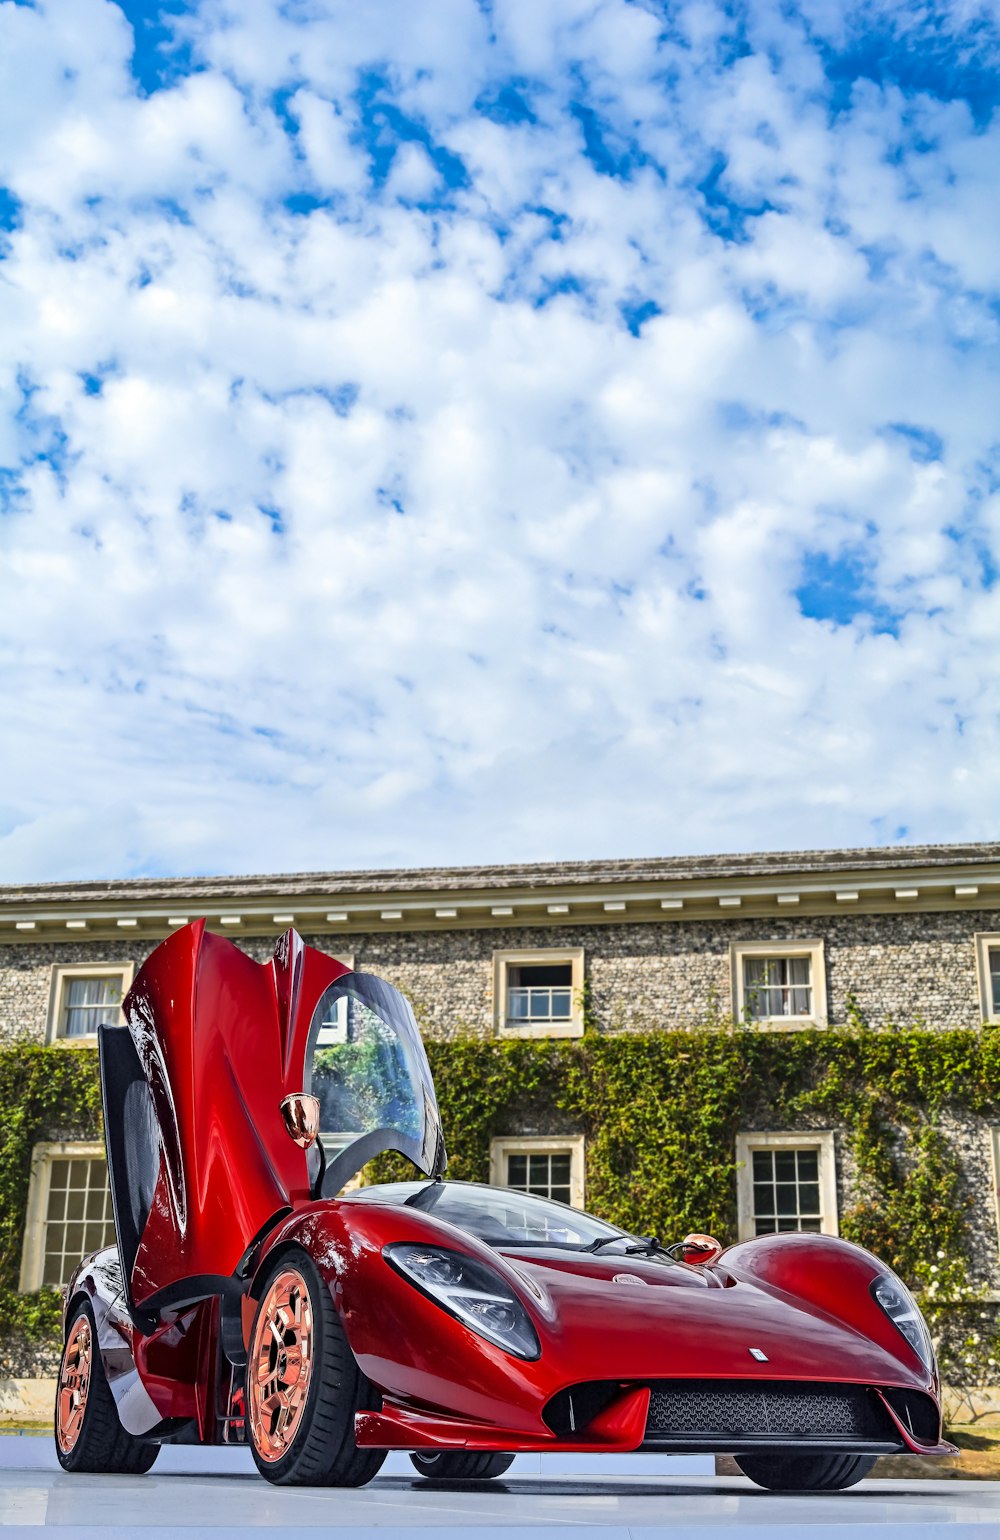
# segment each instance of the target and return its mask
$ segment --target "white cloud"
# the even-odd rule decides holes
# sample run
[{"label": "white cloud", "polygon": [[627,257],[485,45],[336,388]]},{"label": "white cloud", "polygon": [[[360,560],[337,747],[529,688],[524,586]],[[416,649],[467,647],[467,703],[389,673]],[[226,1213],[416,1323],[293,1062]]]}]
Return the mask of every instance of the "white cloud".
[{"label": "white cloud", "polygon": [[[0,867],[8,877],[311,867],[790,846],[995,836],[1000,523],[996,510],[997,131],[943,86],[860,82],[834,99],[821,47],[856,43],[857,16],[812,5],[795,16],[760,0],[740,20],[700,3],[662,32],[657,7],[612,0],[412,6],[313,4],[308,21],[274,0],[208,1],[179,23],[196,69],[144,94],[129,73],[130,29],[111,0],[45,0],[34,7],[0,3],[0,176],[21,206],[0,265],[1,640],[8,744],[0,766]],[[987,46],[984,17],[953,14],[955,70]],[[899,46],[927,20],[917,9],[890,17]],[[803,601],[795,589],[834,573],[839,593]]]}]

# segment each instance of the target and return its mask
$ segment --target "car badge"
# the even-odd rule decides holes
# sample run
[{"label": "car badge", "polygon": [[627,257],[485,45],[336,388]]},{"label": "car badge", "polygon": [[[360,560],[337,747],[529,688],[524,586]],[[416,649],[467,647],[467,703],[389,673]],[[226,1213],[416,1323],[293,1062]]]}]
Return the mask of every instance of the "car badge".
[{"label": "car badge", "polygon": [[764,1363],[769,1361],[768,1357],[764,1351],[757,1347],[750,1347],[748,1350],[750,1354],[757,1362]]},{"label": "car badge", "polygon": [[618,1273],[613,1276],[613,1281],[617,1284],[636,1285],[645,1286],[645,1280],[631,1273]]}]

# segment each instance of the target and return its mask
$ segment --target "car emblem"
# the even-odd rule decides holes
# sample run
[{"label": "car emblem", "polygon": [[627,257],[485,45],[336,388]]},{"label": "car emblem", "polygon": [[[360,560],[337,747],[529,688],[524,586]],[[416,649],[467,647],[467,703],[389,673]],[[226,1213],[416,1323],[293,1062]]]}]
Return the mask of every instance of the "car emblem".
[{"label": "car emblem", "polygon": [[645,1280],[633,1274],[627,1273],[618,1273],[613,1276],[613,1282],[618,1284],[635,1285],[645,1286]]},{"label": "car emblem", "polygon": [[764,1351],[756,1347],[750,1347],[748,1350],[751,1356],[758,1362],[765,1363],[769,1361],[768,1357]]}]

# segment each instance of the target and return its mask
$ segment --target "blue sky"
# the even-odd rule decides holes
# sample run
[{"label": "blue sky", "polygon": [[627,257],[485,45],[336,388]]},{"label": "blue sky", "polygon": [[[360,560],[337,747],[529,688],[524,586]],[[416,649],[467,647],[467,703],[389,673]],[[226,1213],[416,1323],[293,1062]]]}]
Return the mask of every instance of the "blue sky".
[{"label": "blue sky", "polygon": [[0,1],[0,608],[4,743],[0,764],[0,880],[449,863],[996,838],[1000,697],[1000,309],[1000,17],[994,3],[664,3],[660,0],[375,0],[365,7],[336,0]]}]

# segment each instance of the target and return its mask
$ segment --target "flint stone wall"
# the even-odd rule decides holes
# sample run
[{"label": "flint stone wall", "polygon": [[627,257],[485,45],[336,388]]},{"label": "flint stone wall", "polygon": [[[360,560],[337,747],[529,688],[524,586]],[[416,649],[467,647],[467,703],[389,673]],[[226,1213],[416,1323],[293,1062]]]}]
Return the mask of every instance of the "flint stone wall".
[{"label": "flint stone wall", "polygon": [[[818,938],[824,940],[831,1023],[845,1022],[850,993],[870,1027],[921,1022],[932,1028],[978,1027],[980,1020],[973,933],[997,928],[996,913],[964,912],[754,920],[657,922],[419,932],[396,931],[352,936],[305,936],[310,945],[353,958],[358,968],[381,974],[410,996],[424,1032],[438,1038],[493,1035],[493,951],[528,947],[583,947],[593,1021],[599,1030],[686,1030],[732,1010],[730,948],[734,941],[790,941]],[[45,1041],[53,964],[141,962],[149,949],[132,936],[126,941],[29,942],[0,946],[0,1041]],[[259,961],[269,956],[274,943],[264,937],[240,942]]]}]

